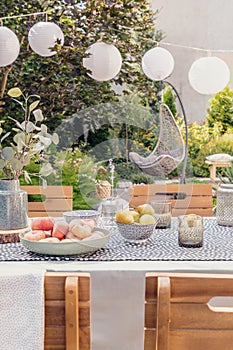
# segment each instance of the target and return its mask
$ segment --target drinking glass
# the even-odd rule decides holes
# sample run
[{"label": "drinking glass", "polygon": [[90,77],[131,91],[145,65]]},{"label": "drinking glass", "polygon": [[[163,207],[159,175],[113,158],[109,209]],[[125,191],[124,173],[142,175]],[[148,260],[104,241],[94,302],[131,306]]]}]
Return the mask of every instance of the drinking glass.
[{"label": "drinking glass", "polygon": [[157,222],[156,227],[157,228],[170,228],[171,226],[172,210],[172,206],[171,202],[167,201],[153,201],[149,204],[153,207],[154,211],[154,216]]},{"label": "drinking glass", "polygon": [[199,216],[195,214],[190,214],[188,215],[179,216],[178,219],[178,242],[180,246],[189,247],[202,247],[203,243],[203,217]]}]

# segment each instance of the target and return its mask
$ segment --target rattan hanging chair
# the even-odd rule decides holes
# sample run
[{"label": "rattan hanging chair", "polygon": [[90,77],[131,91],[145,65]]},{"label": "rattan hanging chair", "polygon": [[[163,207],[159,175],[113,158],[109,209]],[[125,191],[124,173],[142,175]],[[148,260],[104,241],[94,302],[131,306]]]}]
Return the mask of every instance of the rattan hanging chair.
[{"label": "rattan hanging chair", "polygon": [[159,112],[160,128],[158,141],[155,148],[149,156],[145,157],[141,156],[135,152],[129,152],[129,159],[141,169],[141,171],[149,175],[156,176],[163,176],[168,174],[172,172],[184,159],[186,150],[185,149],[185,144],[181,133],[172,113],[167,105],[161,103]]}]

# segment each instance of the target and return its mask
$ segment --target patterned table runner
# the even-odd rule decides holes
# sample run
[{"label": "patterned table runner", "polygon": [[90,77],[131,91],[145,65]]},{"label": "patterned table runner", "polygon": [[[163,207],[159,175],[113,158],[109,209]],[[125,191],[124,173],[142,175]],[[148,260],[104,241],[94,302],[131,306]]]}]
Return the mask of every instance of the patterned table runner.
[{"label": "patterned table runner", "polygon": [[0,247],[0,261],[183,261],[217,261],[215,260],[229,261],[233,260],[233,227],[226,227],[217,225],[215,219],[204,218],[204,240],[203,247],[199,248],[189,248],[179,247],[178,242],[177,219],[173,220],[171,229],[156,229],[153,234],[147,242],[139,244],[132,243],[125,241],[115,228],[113,231],[111,237],[107,245],[103,248],[93,253],[84,254],[75,256],[49,256],[33,253],[28,251],[19,243],[2,244]]}]

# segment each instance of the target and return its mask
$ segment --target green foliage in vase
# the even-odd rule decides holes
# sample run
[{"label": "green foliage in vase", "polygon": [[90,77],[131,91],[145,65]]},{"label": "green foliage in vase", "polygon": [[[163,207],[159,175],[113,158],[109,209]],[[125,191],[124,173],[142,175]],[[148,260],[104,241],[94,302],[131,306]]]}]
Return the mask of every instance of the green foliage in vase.
[{"label": "green foliage in vase", "polygon": [[[45,180],[44,177],[50,175],[53,169],[46,156],[45,152],[52,144],[57,145],[59,141],[57,133],[52,134],[48,133],[47,126],[43,123],[44,119],[41,109],[36,109],[40,102],[40,96],[36,95],[29,95],[25,94],[17,87],[8,90],[8,94],[14,101],[20,105],[23,111],[23,116],[16,119],[9,116],[7,117],[13,121],[15,125],[12,129],[12,131],[6,131],[4,127],[4,121],[1,121],[0,136],[1,134],[0,145],[0,169],[8,179],[18,179],[22,174],[27,182],[31,182],[31,176],[39,176],[45,184]],[[36,162],[40,162],[41,166],[40,171],[36,173],[29,174],[26,168],[32,159]]]}]

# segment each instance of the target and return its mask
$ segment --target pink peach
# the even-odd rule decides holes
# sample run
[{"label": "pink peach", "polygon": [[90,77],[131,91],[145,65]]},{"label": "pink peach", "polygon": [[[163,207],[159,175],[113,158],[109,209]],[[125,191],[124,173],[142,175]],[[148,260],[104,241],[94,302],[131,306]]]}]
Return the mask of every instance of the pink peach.
[{"label": "pink peach", "polygon": [[59,243],[60,241],[58,238],[54,237],[46,237],[48,238],[41,239],[40,242],[55,243]]},{"label": "pink peach", "polygon": [[40,241],[40,240],[45,238],[46,236],[44,231],[42,230],[33,230],[33,231],[26,233],[24,236],[25,239],[33,241]]},{"label": "pink peach", "polygon": [[67,233],[69,229],[69,225],[65,222],[58,222],[57,224],[56,222],[53,228],[52,235],[53,237],[57,237],[59,239],[63,239],[64,237]]},{"label": "pink peach", "polygon": [[91,228],[93,230],[95,226],[95,221],[92,219],[83,219],[85,222],[85,224],[89,225]]},{"label": "pink peach", "polygon": [[41,230],[48,231],[53,229],[54,225],[54,220],[52,218],[46,217],[44,218],[37,218],[32,220],[31,226],[32,230]]}]

